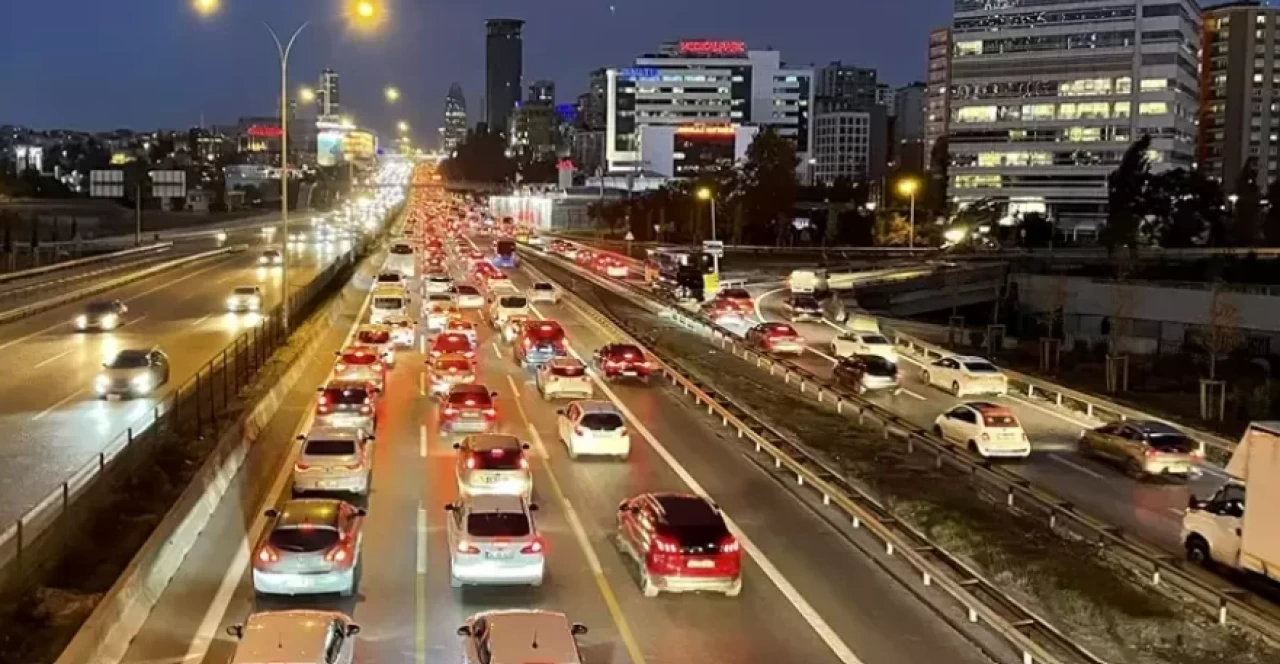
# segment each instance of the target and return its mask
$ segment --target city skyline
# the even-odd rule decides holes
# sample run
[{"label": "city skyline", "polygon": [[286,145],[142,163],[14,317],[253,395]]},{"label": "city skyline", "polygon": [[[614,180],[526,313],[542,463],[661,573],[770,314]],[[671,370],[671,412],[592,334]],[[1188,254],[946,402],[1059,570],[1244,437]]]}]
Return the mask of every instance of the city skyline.
[{"label": "city skyline", "polygon": [[[820,65],[836,59],[881,70],[881,78],[896,85],[923,79],[928,29],[950,20],[950,0],[928,0],[925,7],[892,7],[873,2],[835,3],[805,0],[787,6],[793,21],[778,21],[778,11],[752,0],[727,15],[708,0],[649,2],[644,9],[620,4],[550,8],[537,12],[510,0],[432,7],[401,0],[390,0],[387,9],[393,17],[376,37],[350,35],[321,20],[302,35],[291,65],[291,86],[314,86],[321,70],[330,66],[342,76],[344,113],[351,112],[360,124],[390,134],[400,119],[423,129],[415,139],[432,144],[440,122],[439,103],[455,79],[474,103],[469,121],[476,122],[484,87],[485,19],[500,15],[525,18],[525,78],[554,80],[562,101],[572,101],[586,86],[589,71],[601,66],[621,66],[665,41],[696,37],[742,39],[752,47],[780,49],[790,65]],[[224,0],[221,14],[207,19],[195,15],[184,0],[109,8],[87,0],[70,2],[79,19],[66,21],[67,8],[30,3],[11,9],[12,25],[50,25],[57,21],[62,39],[50,42],[47,31],[12,31],[0,44],[0,78],[8,94],[0,95],[0,123],[49,129],[180,128],[229,122],[240,116],[271,112],[277,104],[275,53],[261,21],[283,30],[336,11],[337,2],[303,3],[271,0],[249,3]],[[396,104],[386,104],[380,91],[387,85],[396,85],[404,94]],[[150,40],[120,40],[120,35],[135,29],[147,30]],[[109,103],[82,103],[85,98],[103,99]]]}]

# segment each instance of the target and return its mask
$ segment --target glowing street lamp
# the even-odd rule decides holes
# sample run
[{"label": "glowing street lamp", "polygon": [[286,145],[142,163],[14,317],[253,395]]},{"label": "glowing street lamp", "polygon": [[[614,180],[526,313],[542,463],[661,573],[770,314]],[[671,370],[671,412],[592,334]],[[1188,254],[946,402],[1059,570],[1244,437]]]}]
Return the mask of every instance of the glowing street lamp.
[{"label": "glowing street lamp", "polygon": [[310,104],[316,102],[316,93],[312,88],[303,86],[299,91],[299,100],[305,104]]},{"label": "glowing street lamp", "polygon": [[361,18],[368,19],[374,18],[377,13],[377,9],[374,3],[366,0],[361,1],[356,3],[355,10],[356,15]]},{"label": "glowing street lamp", "polygon": [[[710,202],[711,238],[712,242],[716,240],[716,202],[714,192],[708,187],[701,187],[694,192],[698,200]],[[713,260],[714,270],[717,275],[719,274],[718,263],[718,257],[713,256]]]},{"label": "glowing street lamp", "polygon": [[919,181],[913,178],[904,178],[897,183],[897,190],[900,195],[909,197],[910,201],[910,223],[909,248],[914,248],[915,207],[915,198],[919,185]]},{"label": "glowing street lamp", "polygon": [[385,98],[390,103],[394,103],[398,101],[400,97],[400,91],[395,86],[387,86],[384,91]]},{"label": "glowing street lamp", "polygon": [[402,120],[397,123],[397,128],[400,133],[406,133],[410,130],[410,126],[407,122]]},{"label": "glowing street lamp", "polygon": [[208,16],[217,12],[220,8],[220,0],[192,0],[192,5],[195,12],[203,16]]}]

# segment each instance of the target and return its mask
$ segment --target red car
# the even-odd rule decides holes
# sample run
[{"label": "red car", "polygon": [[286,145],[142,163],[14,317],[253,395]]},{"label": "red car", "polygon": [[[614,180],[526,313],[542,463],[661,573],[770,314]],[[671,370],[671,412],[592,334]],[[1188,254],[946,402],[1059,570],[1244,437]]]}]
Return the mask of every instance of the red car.
[{"label": "red car", "polygon": [[745,338],[747,343],[763,351],[776,354],[802,354],[805,350],[805,339],[788,323],[773,322],[757,324],[748,331]]},{"label": "red car", "polygon": [[717,298],[706,303],[703,308],[704,315],[715,323],[721,325],[732,323],[739,324],[744,321],[745,315],[734,302]]},{"label": "red car", "polygon": [[475,357],[474,347],[468,335],[461,332],[451,332],[437,335],[433,341],[429,352],[431,359],[449,354],[457,354],[474,361]]},{"label": "red car", "polygon": [[717,295],[714,301],[718,303],[723,303],[736,309],[745,316],[749,316],[754,314],[754,301],[750,294],[747,290],[739,288],[732,288],[721,290]]},{"label": "red car", "polygon": [[441,433],[467,432],[472,433],[490,433],[497,425],[497,412],[492,399],[496,394],[483,385],[471,384],[458,384],[452,386],[440,402],[439,424]]},{"label": "red car", "polygon": [[654,597],[660,592],[718,592],[734,598],[742,591],[741,546],[729,531],[721,511],[707,499],[692,494],[650,493],[625,500],[619,505],[617,515],[617,541],[623,553],[633,558],[641,570],[641,590],[646,597]]},{"label": "red car", "polygon": [[574,258],[575,262],[579,265],[586,266],[590,266],[595,258],[595,252],[584,248],[578,249]]},{"label": "red car", "polygon": [[651,366],[643,351],[634,345],[616,343],[605,345],[596,351],[594,358],[597,369],[602,373],[606,380],[615,380],[621,378],[637,378],[644,382],[648,382],[651,370]]},{"label": "red car", "polygon": [[556,321],[544,321],[533,323],[531,320],[531,324],[523,325],[514,342],[513,353],[516,363],[523,368],[541,364],[555,357],[567,355],[564,329]]},{"label": "red car", "polygon": [[338,358],[334,367],[334,374],[336,378],[347,380],[357,380],[370,382],[380,389],[384,388],[386,368],[381,356],[382,352],[379,347],[359,345],[352,345],[337,353]]}]

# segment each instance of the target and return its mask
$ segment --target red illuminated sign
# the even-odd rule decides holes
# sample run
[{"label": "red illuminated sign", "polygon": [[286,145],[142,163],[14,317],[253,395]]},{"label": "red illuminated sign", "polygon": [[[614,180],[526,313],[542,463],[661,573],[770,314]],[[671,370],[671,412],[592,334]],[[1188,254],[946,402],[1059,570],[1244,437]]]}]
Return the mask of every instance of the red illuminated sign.
[{"label": "red illuminated sign", "polygon": [[283,131],[279,126],[259,125],[251,125],[247,130],[248,136],[263,138],[279,138],[283,136]]},{"label": "red illuminated sign", "polygon": [[681,136],[733,136],[736,131],[735,125],[715,125],[696,124],[678,127],[675,131],[676,135]]},{"label": "red illuminated sign", "polygon": [[745,41],[737,41],[699,40],[697,41],[681,41],[679,47],[681,53],[695,55],[744,55],[746,51]]},{"label": "red illuminated sign", "polygon": [[557,164],[557,170],[573,170],[575,167],[575,165],[571,159],[561,159]]}]

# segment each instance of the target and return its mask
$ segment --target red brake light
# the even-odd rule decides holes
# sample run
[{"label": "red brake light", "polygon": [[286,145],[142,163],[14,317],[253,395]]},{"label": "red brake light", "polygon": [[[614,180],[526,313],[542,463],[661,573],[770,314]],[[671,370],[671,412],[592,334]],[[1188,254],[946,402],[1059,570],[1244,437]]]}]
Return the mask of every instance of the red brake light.
[{"label": "red brake light", "polygon": [[478,547],[466,540],[460,540],[457,546],[457,552],[467,554],[476,554],[480,553]]},{"label": "red brake light", "polygon": [[310,469],[310,465],[302,462],[296,462],[294,468],[298,471],[305,471]]},{"label": "red brake light", "polygon": [[269,546],[264,546],[259,552],[257,558],[259,562],[266,563],[274,563],[279,561],[279,555]]},{"label": "red brake light", "polygon": [[447,416],[457,415],[457,409],[452,407],[446,407],[443,412]]},{"label": "red brake light", "polygon": [[521,553],[526,554],[534,554],[543,552],[544,546],[540,538],[535,540],[521,549]]},{"label": "red brake light", "polygon": [[325,555],[325,559],[330,562],[334,562],[341,563],[346,561],[348,557],[348,554],[345,547],[339,547],[332,550]]},{"label": "red brake light", "polygon": [[489,417],[496,417],[496,409],[490,407],[485,409],[484,409],[483,413]]},{"label": "red brake light", "polygon": [[344,372],[347,368],[347,364],[340,362],[335,365],[335,370],[338,372]]},{"label": "red brake light", "polygon": [[658,536],[653,541],[653,548],[661,553],[674,554],[679,552],[680,548],[677,542],[668,537],[662,536]]},{"label": "red brake light", "polygon": [[375,371],[381,371],[383,367],[381,363],[373,363],[375,364],[371,365],[371,369]]},{"label": "red brake light", "polygon": [[736,539],[732,536],[728,536],[720,542],[719,549],[721,553],[740,553],[740,545]]},{"label": "red brake light", "polygon": [[464,403],[464,405],[469,406],[475,406],[476,404],[475,400],[473,399],[467,399]]},{"label": "red brake light", "polygon": [[472,456],[466,459],[465,464],[468,470],[473,470],[476,466],[476,461]]},{"label": "red brake light", "polygon": [[519,459],[519,465],[522,470],[527,470],[531,467],[527,458],[523,457]]},{"label": "red brake light", "polygon": [[328,404],[328,396],[322,394],[318,399],[318,404],[323,406]]}]

